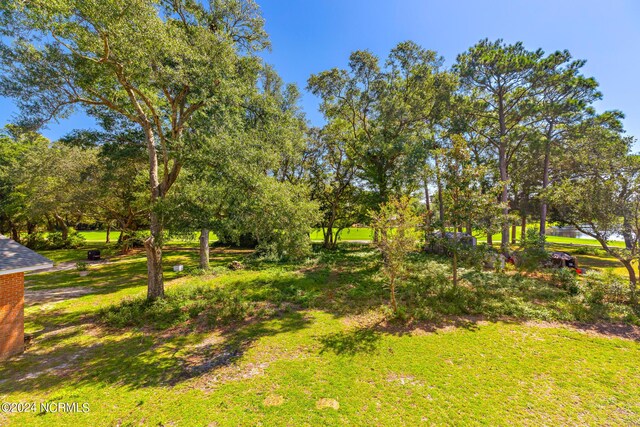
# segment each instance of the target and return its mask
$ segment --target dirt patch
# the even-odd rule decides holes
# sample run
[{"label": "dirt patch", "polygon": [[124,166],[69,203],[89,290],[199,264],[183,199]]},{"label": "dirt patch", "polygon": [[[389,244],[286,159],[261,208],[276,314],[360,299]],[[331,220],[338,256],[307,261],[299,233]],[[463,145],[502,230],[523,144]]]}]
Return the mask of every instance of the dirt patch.
[{"label": "dirt patch", "polygon": [[[193,384],[194,388],[201,390],[209,390],[214,389],[218,386],[223,383],[248,379],[258,376],[264,375],[265,370],[270,364],[265,362],[261,363],[250,363],[242,365],[231,364],[231,361],[237,358],[237,355],[222,354],[211,362],[214,366],[206,366],[206,369],[213,371],[198,378]],[[221,365],[226,362],[228,365]],[[202,364],[198,366],[202,369]],[[193,372],[188,373],[193,375]]]},{"label": "dirt patch", "polygon": [[281,395],[271,394],[270,394],[264,399],[263,404],[265,406],[279,406],[283,404],[284,403],[284,399]]},{"label": "dirt patch", "polygon": [[346,316],[341,320],[347,327],[360,328],[369,328],[376,327],[381,324],[385,321],[385,316],[381,311],[377,310],[370,310],[362,313]]},{"label": "dirt patch", "polygon": [[331,409],[338,410],[340,406],[338,401],[336,399],[328,398],[322,398],[316,401],[316,408],[319,409]]},{"label": "dirt patch", "polygon": [[41,290],[33,290],[25,289],[25,306],[32,306],[38,304],[42,304],[53,303],[83,296],[91,293],[95,291],[95,289],[88,287],[76,286],[78,287],[69,287]]},{"label": "dirt patch", "polygon": [[413,376],[409,375],[404,375],[393,373],[387,376],[387,381],[391,383],[396,383],[402,386],[418,386],[420,387],[425,385],[422,381],[418,380]]},{"label": "dirt patch", "polygon": [[23,353],[15,357],[15,360],[29,359],[34,357],[41,360],[38,364],[34,365],[26,372],[16,371],[10,380],[19,383],[36,379],[42,376],[63,377],[70,375],[77,371],[79,361],[98,347],[96,343],[77,349],[72,353],[62,351],[57,352],[65,346],[60,342],[75,335],[88,335],[95,337],[101,334],[101,329],[89,324],[82,324],[57,328],[40,333],[32,338],[31,346]]},{"label": "dirt patch", "polygon": [[555,328],[564,328],[600,337],[613,338],[620,338],[640,342],[640,327],[628,324],[599,322],[594,324],[576,322],[572,323],[546,322],[538,321],[530,321],[525,323],[531,326]]}]

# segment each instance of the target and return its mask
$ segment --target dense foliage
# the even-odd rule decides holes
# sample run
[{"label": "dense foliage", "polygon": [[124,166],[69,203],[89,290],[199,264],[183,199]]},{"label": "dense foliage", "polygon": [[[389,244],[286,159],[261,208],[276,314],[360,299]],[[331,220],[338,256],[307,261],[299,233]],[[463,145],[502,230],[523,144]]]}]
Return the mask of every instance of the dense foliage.
[{"label": "dense foliage", "polygon": [[[307,89],[319,98],[326,125],[311,129],[299,107],[299,89],[285,82],[255,54],[269,45],[258,6],[250,0],[223,0],[212,2],[137,0],[132,2],[67,0],[56,2],[4,2],[0,9],[0,23],[2,28],[0,94],[14,98],[22,112],[18,125],[8,125],[0,138],[0,230],[34,247],[75,246],[73,228],[98,228],[121,231],[118,243],[125,251],[136,245],[145,246],[148,263],[148,298],[163,296],[162,249],[166,234],[189,236],[200,233],[200,268],[209,268],[209,235],[213,231],[224,243],[251,245],[270,258],[299,258],[309,254],[311,228],[322,228],[325,248],[335,249],[342,230],[355,224],[378,225],[374,239],[384,247],[400,231],[378,224],[399,199],[416,208],[425,240],[436,230],[456,233],[447,251],[453,258],[453,283],[458,283],[457,262],[465,248],[458,244],[458,233],[485,233],[489,247],[494,233],[501,230],[501,252],[506,258],[517,241],[514,224],[521,223],[522,268],[537,269],[546,255],[543,237],[533,246],[533,235],[526,235],[527,221],[540,221],[539,234],[546,235],[547,218],[573,225],[600,242],[604,250],[628,269],[633,299],[638,275],[636,264],[640,256],[638,217],[638,159],[630,154],[633,138],[624,137],[619,111],[597,112],[593,103],[602,97],[595,79],[581,74],[585,61],[573,59],[568,51],[528,50],[522,43],[482,40],[461,54],[449,69],[438,53],[406,40],[394,46],[384,61],[366,49],[351,53],[347,69],[332,68],[310,76]],[[36,130],[48,121],[65,117],[79,107],[97,119],[100,129],[75,131],[58,141],[47,141]],[[626,248],[618,249],[609,243],[613,233],[623,234]],[[479,265],[485,256],[478,251],[464,256]]]}]

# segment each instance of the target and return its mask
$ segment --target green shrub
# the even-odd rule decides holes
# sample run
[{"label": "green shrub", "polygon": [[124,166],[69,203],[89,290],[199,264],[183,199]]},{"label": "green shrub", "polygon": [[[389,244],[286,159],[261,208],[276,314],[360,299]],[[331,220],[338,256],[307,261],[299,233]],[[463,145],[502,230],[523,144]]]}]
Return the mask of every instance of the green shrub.
[{"label": "green shrub", "polygon": [[602,273],[595,271],[589,271],[584,277],[585,279],[583,284],[582,291],[587,301],[592,304],[602,304],[606,302],[624,303],[628,301],[629,297],[629,289],[625,279],[615,274],[611,268]]},{"label": "green shrub", "polygon": [[102,310],[99,315],[103,322],[110,326],[117,327],[148,327],[156,329],[165,329],[199,317],[206,320],[209,325],[225,324],[245,318],[252,310],[253,306],[250,302],[244,300],[241,295],[223,289],[204,286],[186,286],[167,291],[165,298],[149,301],[142,297],[126,300],[119,304]]},{"label": "green shrub", "polygon": [[33,250],[42,250],[47,249],[47,240],[44,233],[36,232],[37,233],[28,234],[24,240],[23,243],[25,246]]},{"label": "green shrub", "polygon": [[575,295],[579,293],[578,281],[576,272],[573,269],[565,268],[552,269],[552,279],[555,284],[563,289],[567,290],[571,295]]},{"label": "green shrub", "polygon": [[463,266],[471,268],[482,269],[485,261],[491,248],[485,244],[481,244],[474,247],[461,245],[459,251],[459,257],[460,261]]},{"label": "green shrub", "polygon": [[88,263],[83,261],[81,261],[76,263],[76,270],[79,271],[87,271],[88,269]]},{"label": "green shrub", "polygon": [[518,254],[517,261],[517,266],[523,270],[530,271],[538,269],[542,263],[548,259],[549,255],[545,249],[545,243],[546,239],[545,235],[540,235],[538,229],[527,229],[525,238],[521,243],[523,250]]},{"label": "green shrub", "polygon": [[63,236],[62,232],[55,232],[43,233],[39,232],[30,234],[27,235],[23,242],[24,245],[31,249],[36,250],[74,249],[81,247],[85,242],[85,238],[78,232],[74,229],[70,227],[66,240]]},{"label": "green shrub", "polygon": [[630,297],[630,291],[628,279],[622,277],[616,274],[612,268],[607,268],[602,274],[602,279],[606,286],[606,299],[610,302],[625,303],[629,301]]},{"label": "green shrub", "polygon": [[606,251],[602,249],[595,247],[584,246],[580,246],[572,250],[572,253],[576,255],[585,255],[602,256],[606,255]]},{"label": "green shrub", "polygon": [[68,234],[66,238],[64,238],[62,232],[54,232],[48,233],[46,240],[46,249],[75,249],[81,246],[85,243],[85,238],[78,232],[74,229],[70,228]]}]

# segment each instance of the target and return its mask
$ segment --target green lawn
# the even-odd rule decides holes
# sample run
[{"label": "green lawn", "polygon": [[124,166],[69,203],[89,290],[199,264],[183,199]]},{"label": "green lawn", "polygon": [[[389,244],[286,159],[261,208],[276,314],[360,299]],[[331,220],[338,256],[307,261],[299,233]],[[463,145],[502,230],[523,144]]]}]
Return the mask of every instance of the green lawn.
[{"label": "green lawn", "polygon": [[[373,238],[373,230],[368,227],[360,227],[358,228],[347,228],[341,231],[339,238],[342,241],[371,241]],[[321,229],[315,229],[311,234],[311,239],[315,241],[323,241],[323,234]]]},{"label": "green lawn", "polygon": [[[373,231],[369,228],[347,228],[342,231],[340,236],[342,241],[359,240],[371,240],[373,236]],[[106,240],[106,231],[81,231],[80,234],[85,238],[87,243],[104,243]],[[311,234],[311,239],[315,241],[323,241],[323,234],[321,229],[315,229]],[[120,234],[120,231],[111,231],[110,238],[112,242],[116,242]],[[210,240],[213,241],[218,240],[214,233],[210,233]]]},{"label": "green lawn", "polygon": [[[593,306],[548,282],[520,276],[462,270],[465,285],[455,294],[447,290],[447,260],[420,254],[411,258],[409,281],[399,288],[399,299],[409,315],[421,320],[408,324],[383,321],[388,291],[383,287],[378,254],[367,246],[353,245],[334,252],[318,252],[302,263],[267,263],[245,259],[246,252],[216,249],[212,251],[213,275],[198,276],[174,273],[170,266],[180,261],[189,269],[197,265],[197,252],[181,246],[167,251],[165,261],[169,298],[145,313],[173,324],[159,329],[144,318],[129,318],[130,327],[117,328],[105,322],[103,310],[122,316],[121,300],[137,301],[145,295],[144,255],[113,256],[108,264],[92,266],[86,278],[73,271],[27,275],[27,287],[44,299],[26,308],[26,327],[34,341],[26,353],[0,365],[0,395],[5,402],[89,402],[90,412],[78,414],[0,414],[0,425],[231,425],[509,425],[627,425],[640,423],[640,374],[637,369],[640,342],[619,337],[630,331],[637,340],[640,335],[632,326],[607,327],[602,318],[624,320],[630,314],[616,305]],[[174,311],[171,301],[195,288],[224,292],[244,310],[245,319],[211,325],[210,316],[217,309],[200,296],[185,300],[182,308]],[[577,328],[610,333],[606,337],[550,321],[582,321]],[[248,267],[234,272],[225,267],[236,258]],[[74,251],[61,251],[59,258],[73,259]],[[223,300],[221,309],[232,306]]]},{"label": "green lawn", "polygon": [[[368,227],[360,227],[358,228],[347,228],[342,231],[340,237],[340,241],[370,241],[373,237],[373,230]],[[583,239],[564,237],[552,236],[548,236],[547,241],[551,243],[586,245],[594,245],[600,247],[600,245],[595,239]],[[87,243],[102,243],[106,241],[106,231],[84,231],[79,233],[86,239]],[[311,234],[312,241],[323,241],[323,234],[321,229],[315,229]],[[486,241],[486,234],[480,232],[474,233],[479,241]],[[117,241],[120,232],[114,231],[111,234],[111,242]],[[500,233],[493,235],[493,242],[500,242],[501,236]],[[611,242],[611,246],[623,246],[623,242]],[[210,233],[210,241],[218,240],[214,233]],[[519,240],[521,227],[517,226],[517,235]]]}]

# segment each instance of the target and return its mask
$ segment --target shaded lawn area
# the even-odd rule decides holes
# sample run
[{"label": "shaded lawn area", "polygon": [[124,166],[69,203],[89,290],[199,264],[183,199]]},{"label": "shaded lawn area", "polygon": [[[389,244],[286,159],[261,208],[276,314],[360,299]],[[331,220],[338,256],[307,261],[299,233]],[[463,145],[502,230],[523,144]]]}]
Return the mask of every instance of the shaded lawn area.
[{"label": "shaded lawn area", "polygon": [[[104,323],[97,314],[125,299],[144,296],[146,263],[142,254],[115,257],[107,264],[92,266],[89,275],[81,278],[76,271],[28,275],[28,292],[83,287],[93,291],[67,300],[34,304],[26,309],[27,332],[33,335],[32,345],[25,354],[0,365],[0,395],[8,402],[38,401],[89,402],[89,414],[0,414],[0,424],[21,425],[283,425],[381,425],[450,424],[526,425],[593,424],[626,425],[640,422],[640,375],[636,369],[640,354],[640,333],[632,327],[619,327],[613,335],[625,335],[629,340],[577,329],[607,331],[607,324],[563,326],[530,319],[576,320],[576,313],[597,319],[616,310],[610,307],[588,307],[551,284],[526,277],[464,271],[466,285],[455,295],[446,290],[446,260],[420,255],[413,256],[411,281],[400,288],[400,301],[427,320],[404,325],[383,321],[387,292],[382,286],[377,253],[361,244],[332,252],[319,252],[302,263],[271,263],[246,260],[244,252],[212,250],[213,275],[190,276],[169,271],[174,262],[183,262],[188,269],[197,265],[197,252],[178,247],[168,251],[165,264],[169,295],[191,287],[219,289],[241,297],[248,310],[246,319],[213,326],[205,322],[204,311],[161,330],[141,321],[135,326],[119,329]],[[245,261],[246,270],[230,271],[225,265],[234,259]],[[159,307],[160,315],[170,319],[181,314]]]}]

